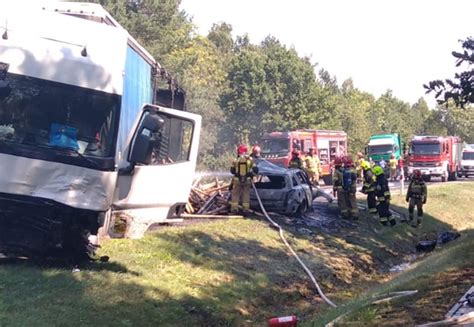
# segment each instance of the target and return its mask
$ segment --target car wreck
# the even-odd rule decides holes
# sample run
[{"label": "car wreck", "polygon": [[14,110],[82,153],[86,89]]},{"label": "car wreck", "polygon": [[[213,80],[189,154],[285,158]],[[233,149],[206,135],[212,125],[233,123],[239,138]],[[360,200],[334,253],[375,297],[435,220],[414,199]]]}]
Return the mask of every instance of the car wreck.
[{"label": "car wreck", "polygon": [[[258,174],[254,179],[254,184],[257,190],[263,205],[267,211],[280,213],[287,215],[302,215],[310,209],[318,191],[311,183],[307,175],[303,170],[297,169],[289,169],[283,168],[265,160],[257,160]],[[250,197],[250,205],[253,210],[260,210],[260,206],[255,191],[251,188]]]}]

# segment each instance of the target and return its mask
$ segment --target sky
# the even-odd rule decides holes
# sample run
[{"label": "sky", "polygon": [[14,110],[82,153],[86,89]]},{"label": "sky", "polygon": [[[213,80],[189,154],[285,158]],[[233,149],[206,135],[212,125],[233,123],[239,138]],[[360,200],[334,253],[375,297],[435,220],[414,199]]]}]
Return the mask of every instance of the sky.
[{"label": "sky", "polygon": [[474,35],[474,0],[291,0],[182,0],[181,9],[185,10],[198,28],[199,34],[206,35],[214,23],[223,22],[232,24],[234,36],[248,34],[252,43],[258,43],[270,34],[289,47],[294,47],[300,56],[309,56],[316,66],[316,70],[323,68],[337,77],[339,84],[351,77],[356,88],[369,92],[377,97],[390,89],[396,97],[411,104],[415,103],[420,97],[424,97],[430,107],[434,107],[435,101],[431,94],[425,95],[423,84],[435,79],[452,78],[455,71],[455,58],[450,54],[454,50],[461,51],[461,45],[458,41]]}]

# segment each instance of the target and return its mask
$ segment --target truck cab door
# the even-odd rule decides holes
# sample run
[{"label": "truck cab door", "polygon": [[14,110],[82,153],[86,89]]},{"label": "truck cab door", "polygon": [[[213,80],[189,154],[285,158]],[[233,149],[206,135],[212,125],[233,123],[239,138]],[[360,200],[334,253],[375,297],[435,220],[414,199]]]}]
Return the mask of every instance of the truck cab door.
[{"label": "truck cab door", "polygon": [[[120,169],[113,207],[114,211],[124,212],[133,218],[136,223],[135,229],[146,229],[149,225],[179,216],[187,202],[194,176],[198,151],[201,117],[187,112],[151,105],[146,105],[143,109],[140,117],[136,123],[127,148],[125,152],[130,166]],[[126,235],[133,238],[141,236],[142,231],[137,230],[135,235]]]}]

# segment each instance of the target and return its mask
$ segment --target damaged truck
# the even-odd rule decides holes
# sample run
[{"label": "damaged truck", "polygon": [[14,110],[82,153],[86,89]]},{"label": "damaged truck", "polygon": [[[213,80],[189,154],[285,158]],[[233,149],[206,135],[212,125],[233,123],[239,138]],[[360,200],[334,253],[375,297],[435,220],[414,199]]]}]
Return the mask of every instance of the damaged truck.
[{"label": "damaged truck", "polygon": [[179,217],[187,201],[194,173],[197,156],[201,117],[192,113],[159,106],[159,94],[157,79],[165,72],[149,53],[98,4],[57,2],[46,6],[32,4],[28,7],[3,6],[0,15],[0,166],[0,253],[5,255],[26,256],[41,256],[56,252],[70,253],[80,258],[89,256],[100,235],[107,235],[113,224],[113,217],[122,214],[127,215],[127,236],[140,238],[151,224]]}]

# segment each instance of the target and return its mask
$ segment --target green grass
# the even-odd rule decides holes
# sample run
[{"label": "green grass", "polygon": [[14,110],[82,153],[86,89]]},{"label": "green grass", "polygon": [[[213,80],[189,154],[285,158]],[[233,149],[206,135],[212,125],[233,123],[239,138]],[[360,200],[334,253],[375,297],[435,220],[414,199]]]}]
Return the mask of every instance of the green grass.
[{"label": "green grass", "polygon": [[[327,312],[315,322],[309,325],[321,326],[342,314],[348,312],[352,313],[340,324],[355,326],[374,326],[387,325],[410,326],[431,321],[442,320],[449,309],[465,292],[472,284],[474,277],[474,212],[472,208],[472,200],[474,196],[474,183],[451,183],[449,184],[434,184],[430,186],[428,203],[425,208],[426,217],[423,223],[423,227],[417,234],[418,238],[432,237],[439,231],[449,227],[462,231],[462,237],[455,241],[440,247],[414,264],[406,271],[398,275],[386,283],[370,288],[366,293],[338,308]],[[387,305],[370,305],[374,299],[390,292],[404,290],[418,290],[418,294],[395,300]],[[404,197],[395,195],[393,201],[393,205],[403,205]],[[402,212],[406,209],[397,208]]]},{"label": "green grass", "polygon": [[[474,198],[474,183],[430,186],[430,196],[426,210],[428,215],[421,229],[416,230],[406,225],[383,229],[379,235],[370,229],[366,219],[361,219],[355,228],[344,228],[332,234],[325,234],[317,230],[311,235],[300,234],[295,226],[285,225],[286,234],[290,242],[318,279],[327,296],[341,306],[335,310],[326,305],[315,293],[307,277],[282,244],[276,231],[268,227],[268,223],[258,218],[210,222],[183,227],[164,227],[140,240],[111,240],[104,245],[100,253],[112,257],[109,263],[92,263],[82,267],[80,272],[72,274],[71,267],[38,266],[27,262],[8,262],[0,264],[0,326],[72,326],[87,325],[122,326],[227,326],[264,325],[267,318],[278,315],[297,314],[305,323],[328,321],[346,310],[362,308],[350,320],[361,325],[376,323],[392,308],[364,306],[373,295],[409,288],[424,288],[432,291],[430,278],[434,272],[447,273],[439,276],[440,280],[453,272],[444,268],[473,264],[466,259],[472,248],[472,237],[462,236],[465,242],[455,241],[425,258],[426,264],[417,263],[409,272],[395,277],[387,272],[389,267],[402,261],[412,251],[417,240],[440,230],[455,227],[459,229],[472,229],[473,213],[467,200]],[[407,206],[402,199],[395,196],[394,202],[402,211]],[[456,297],[460,290],[449,289]]]}]

